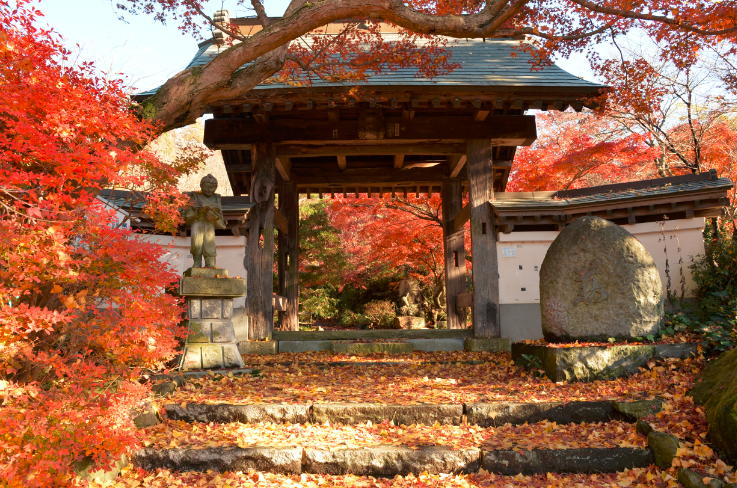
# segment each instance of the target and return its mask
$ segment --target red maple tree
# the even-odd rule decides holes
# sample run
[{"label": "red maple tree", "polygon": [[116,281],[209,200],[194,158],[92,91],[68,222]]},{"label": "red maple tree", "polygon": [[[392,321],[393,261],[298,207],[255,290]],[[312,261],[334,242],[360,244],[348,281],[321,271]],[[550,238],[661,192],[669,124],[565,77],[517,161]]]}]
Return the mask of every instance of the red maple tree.
[{"label": "red maple tree", "polygon": [[0,418],[0,478],[4,487],[66,486],[72,483],[71,468],[86,455],[103,464],[134,446],[138,438],[128,410],[147,397],[149,389],[140,382],[142,368],[159,368],[172,358],[185,330],[178,325],[182,310],[180,301],[164,289],[178,278],[160,259],[167,249],[137,238],[129,229],[121,228],[119,216],[96,199],[101,188],[145,189],[151,193],[143,211],[157,219],[160,228],[174,230],[183,198],[176,190],[177,177],[194,162],[166,165],[143,147],[159,129],[134,117],[120,83],[98,75],[93,64],[73,65],[58,35],[33,25],[40,13],[24,1],[0,2]]},{"label": "red maple tree", "polygon": [[507,187],[507,191],[553,191],[642,179],[654,168],[649,168],[651,161],[660,153],[657,149],[647,145],[645,136],[638,133],[622,134],[615,121],[591,112],[580,114],[573,112],[549,112],[537,114],[538,138],[532,146],[518,148]]}]

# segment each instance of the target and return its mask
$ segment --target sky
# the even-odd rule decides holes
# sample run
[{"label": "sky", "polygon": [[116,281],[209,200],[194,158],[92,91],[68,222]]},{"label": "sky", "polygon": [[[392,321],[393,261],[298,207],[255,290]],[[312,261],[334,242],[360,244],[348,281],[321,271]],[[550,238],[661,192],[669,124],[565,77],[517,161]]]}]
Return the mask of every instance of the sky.
[{"label": "sky", "polygon": [[[95,61],[100,69],[109,73],[122,73],[134,91],[142,91],[156,87],[186,67],[196,53],[199,40],[179,31],[175,22],[164,25],[155,21],[152,15],[134,15],[124,14],[124,22],[118,18],[121,13],[114,7],[120,0],[42,0],[38,6],[44,16],[39,25],[48,25],[65,38],[68,47],[80,55],[80,59]],[[556,60],[556,64],[577,76],[594,81],[585,58],[581,54],[568,60]],[[286,8],[289,0],[265,0],[264,5],[269,16],[280,16]],[[209,0],[206,4],[205,11],[212,13],[224,4],[235,3],[221,0]],[[252,11],[231,9],[231,16],[240,17],[253,15]]]}]

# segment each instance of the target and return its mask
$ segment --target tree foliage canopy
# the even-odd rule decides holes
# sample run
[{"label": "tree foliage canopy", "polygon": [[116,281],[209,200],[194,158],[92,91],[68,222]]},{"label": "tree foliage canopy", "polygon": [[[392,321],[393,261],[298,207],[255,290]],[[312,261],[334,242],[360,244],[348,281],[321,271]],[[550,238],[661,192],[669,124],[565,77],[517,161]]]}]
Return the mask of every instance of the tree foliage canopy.
[{"label": "tree foliage canopy", "polygon": [[98,76],[92,64],[73,65],[58,36],[33,25],[40,13],[25,3],[0,1],[0,418],[0,478],[4,487],[64,486],[71,483],[71,465],[87,455],[103,463],[114,453],[126,452],[138,441],[128,410],[146,397],[149,389],[140,383],[142,368],[159,368],[172,358],[185,330],[177,325],[182,311],[180,300],[164,291],[178,276],[162,260],[167,249],[138,238],[120,224],[123,218],[97,200],[101,188],[141,189],[150,192],[143,211],[155,218],[163,230],[173,230],[179,219],[178,208],[184,200],[175,187],[181,172],[190,169],[197,158],[163,164],[153,152],[142,149],[160,129],[135,117],[119,83]]},{"label": "tree foliage canopy", "polygon": [[[682,67],[692,64],[703,50],[719,48],[722,55],[734,55],[737,51],[737,5],[734,0],[696,2],[684,0],[633,2],[626,0],[605,0],[601,2],[586,0],[496,0],[492,1],[398,0],[322,0],[314,2],[292,0],[282,18],[267,18],[261,0],[250,0],[250,6],[243,0],[236,0],[232,7],[254,9],[263,27],[251,35],[244,35],[233,23],[221,22],[215,27],[228,36],[230,46],[206,66],[185,70],[168,81],[156,95],[142,104],[145,117],[162,122],[166,129],[189,124],[205,112],[208,102],[241,96],[266,79],[282,71],[321,74],[331,79],[361,80],[371,72],[416,65],[424,76],[454,68],[442,49],[447,38],[487,38],[511,36],[526,36],[519,48],[532,52],[539,63],[548,63],[552,56],[588,50],[592,67],[599,73],[609,69],[592,47],[637,29],[645,32],[662,46],[660,56]],[[197,36],[215,26],[213,18],[207,15],[200,0],[123,0],[118,4],[122,15],[140,13],[153,14],[158,21],[176,21],[183,32]],[[320,28],[331,22],[355,19],[346,23],[344,31],[332,36],[321,36]],[[389,42],[380,36],[380,21],[400,27],[400,37]],[[727,80],[737,80],[734,70],[724,75]]]}]

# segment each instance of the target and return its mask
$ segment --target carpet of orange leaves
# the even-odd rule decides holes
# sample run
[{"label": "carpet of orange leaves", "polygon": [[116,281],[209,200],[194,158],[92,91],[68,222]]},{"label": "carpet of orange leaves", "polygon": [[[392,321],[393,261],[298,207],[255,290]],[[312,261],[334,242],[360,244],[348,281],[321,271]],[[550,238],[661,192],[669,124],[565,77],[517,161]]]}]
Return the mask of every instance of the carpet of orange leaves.
[{"label": "carpet of orange leaves", "polygon": [[[349,488],[431,488],[435,487],[452,488],[521,488],[525,487],[542,488],[591,488],[663,487],[674,488],[680,486],[675,479],[676,474],[673,468],[666,471],[652,466],[648,468],[627,470],[619,473],[603,474],[558,474],[552,473],[530,476],[501,476],[483,472],[467,475],[438,474],[434,475],[423,473],[399,476],[389,479],[348,475],[318,475],[306,474],[290,476],[251,471],[246,473],[240,472],[214,473],[175,473],[162,469],[152,473],[133,468],[126,468],[116,482],[108,485],[117,488],[166,488],[174,486],[185,488],[212,487],[223,488],[264,488],[287,487],[313,488],[322,487]],[[93,483],[94,488],[106,485]]]},{"label": "carpet of orange leaves", "polygon": [[447,363],[432,364],[415,362],[404,365],[389,365],[378,363],[367,363],[330,367],[314,363],[302,364],[265,364],[260,367],[261,376],[255,376],[193,379],[167,399],[165,403],[218,403],[241,404],[264,403],[329,403],[333,402],[403,404],[435,403],[516,402],[607,400],[650,399],[668,393],[674,396],[693,380],[694,374],[700,370],[703,360],[669,360],[662,366],[652,366],[633,376],[610,381],[596,381],[588,383],[555,383],[546,378],[535,377],[510,361],[509,353],[486,353],[488,361],[481,364]]},{"label": "carpet of orange leaves", "polygon": [[159,448],[181,448],[237,446],[244,448],[257,446],[281,448],[295,446],[311,449],[333,450],[388,445],[401,445],[412,447],[439,445],[459,449],[482,447],[487,450],[506,449],[562,449],[592,447],[646,447],[646,438],[635,432],[634,425],[622,422],[558,425],[552,421],[518,426],[507,425],[486,428],[473,425],[402,425],[396,426],[389,422],[351,426],[305,424],[191,424],[181,421],[169,421],[147,430],[144,445]]},{"label": "carpet of orange leaves", "polygon": [[[398,366],[374,364],[327,368],[319,365],[264,365],[261,377],[197,379],[160,403],[183,402],[245,403],[272,402],[296,403],[348,401],[391,403],[501,401],[527,401],[661,398],[664,410],[645,419],[655,428],[678,436],[682,442],[672,468],[664,471],[654,466],[609,474],[554,474],[506,477],[483,472],[470,475],[431,475],[423,473],[386,479],[369,477],[318,475],[285,476],[259,472],[199,473],[146,472],[132,467],[126,468],[117,480],[106,485],[120,488],[181,486],[186,488],[314,487],[402,488],[407,487],[627,487],[631,486],[676,487],[677,468],[685,467],[727,482],[737,481],[732,467],[725,464],[705,442],[707,428],[703,410],[686,394],[704,363],[703,359],[671,360],[658,364],[652,363],[631,378],[588,383],[556,384],[544,378],[536,378],[511,363],[508,354],[490,354],[490,362],[481,365],[416,363]],[[471,425],[395,426],[388,423],[348,426],[339,425],[239,424],[189,424],[167,420],[163,425],[142,431],[142,442],[155,447],[201,447],[238,444],[243,446],[262,445],[278,446],[297,445],[318,448],[368,447],[379,444],[444,445],[456,448],[480,446],[487,450],[591,447],[644,446],[646,439],[635,432],[633,423],[613,422],[599,424],[559,425],[549,422],[518,426],[504,425],[489,429]]]},{"label": "carpet of orange leaves", "polygon": [[[360,355],[338,354],[328,351],[311,351],[302,353],[281,353],[274,355],[242,355],[245,365],[258,365],[265,364],[303,362],[312,363],[348,362],[371,363],[383,362],[402,363],[448,362],[487,361],[494,360],[494,358],[508,353],[471,352],[463,351],[438,351],[432,352],[416,351],[411,354],[400,354],[380,353]],[[386,340],[393,343],[397,340]]]}]

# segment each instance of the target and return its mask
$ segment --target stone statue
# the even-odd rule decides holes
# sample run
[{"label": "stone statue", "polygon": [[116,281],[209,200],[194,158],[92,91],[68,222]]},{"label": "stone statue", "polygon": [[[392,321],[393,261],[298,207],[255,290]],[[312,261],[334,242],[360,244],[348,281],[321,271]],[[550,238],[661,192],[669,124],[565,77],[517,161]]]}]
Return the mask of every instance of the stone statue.
[{"label": "stone statue", "polygon": [[400,283],[399,287],[400,303],[400,316],[414,316],[418,317],[422,315],[422,292],[418,283],[415,279],[409,278],[404,278]]},{"label": "stone statue", "polygon": [[436,276],[434,291],[433,292],[433,308],[443,310],[445,310],[446,306],[446,295],[445,278],[443,274]]},{"label": "stone statue", "polygon": [[190,251],[193,257],[195,267],[202,267],[202,258],[204,254],[206,267],[216,267],[216,259],[215,228],[224,229],[226,228],[222,213],[221,196],[215,192],[218,185],[217,179],[210,174],[202,178],[200,185],[202,191],[196,192],[189,192],[190,205],[184,208],[184,220],[187,225],[191,225],[191,246]]}]

